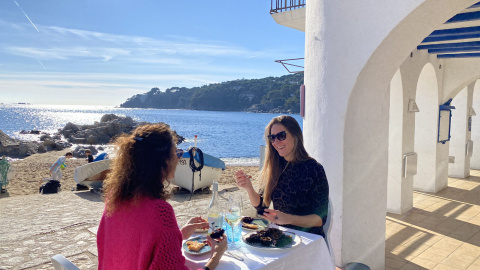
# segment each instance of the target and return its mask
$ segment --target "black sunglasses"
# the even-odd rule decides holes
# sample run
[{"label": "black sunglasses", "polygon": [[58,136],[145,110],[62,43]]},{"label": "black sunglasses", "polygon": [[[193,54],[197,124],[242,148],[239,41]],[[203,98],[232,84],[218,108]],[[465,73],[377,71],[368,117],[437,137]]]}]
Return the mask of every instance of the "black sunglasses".
[{"label": "black sunglasses", "polygon": [[185,151],[181,149],[177,149],[176,152],[176,154],[179,159],[183,157],[184,152]]},{"label": "black sunglasses", "polygon": [[275,138],[279,140],[280,141],[282,141],[286,139],[286,133],[287,135],[286,131],[284,131],[277,133],[278,134],[268,135],[267,137],[272,144],[275,140]]}]

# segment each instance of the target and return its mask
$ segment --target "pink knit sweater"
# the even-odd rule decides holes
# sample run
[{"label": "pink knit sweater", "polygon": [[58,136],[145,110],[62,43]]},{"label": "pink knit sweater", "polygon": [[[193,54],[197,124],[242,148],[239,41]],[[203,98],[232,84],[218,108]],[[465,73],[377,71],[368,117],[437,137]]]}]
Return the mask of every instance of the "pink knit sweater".
[{"label": "pink knit sweater", "polygon": [[99,227],[97,237],[98,259],[99,260],[98,269],[113,269],[117,270],[122,269],[188,269],[185,265],[185,259],[182,254],[182,236],[177,224],[176,218],[172,206],[164,200],[145,198],[135,204],[128,203],[119,208],[109,218],[104,211]]}]

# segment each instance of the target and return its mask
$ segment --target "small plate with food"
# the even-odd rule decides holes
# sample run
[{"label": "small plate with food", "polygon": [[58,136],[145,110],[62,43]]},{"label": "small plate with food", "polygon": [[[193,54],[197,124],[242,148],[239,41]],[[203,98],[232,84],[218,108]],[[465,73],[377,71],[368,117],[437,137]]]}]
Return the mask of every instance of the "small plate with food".
[{"label": "small plate with food", "polygon": [[242,219],[242,228],[249,231],[256,231],[261,230],[266,228],[268,224],[268,221],[264,219],[260,218],[244,217]]},{"label": "small plate with food", "polygon": [[208,244],[206,236],[197,236],[186,240],[183,244],[183,248],[186,253],[194,255],[201,255],[207,253],[211,251],[211,247]]}]

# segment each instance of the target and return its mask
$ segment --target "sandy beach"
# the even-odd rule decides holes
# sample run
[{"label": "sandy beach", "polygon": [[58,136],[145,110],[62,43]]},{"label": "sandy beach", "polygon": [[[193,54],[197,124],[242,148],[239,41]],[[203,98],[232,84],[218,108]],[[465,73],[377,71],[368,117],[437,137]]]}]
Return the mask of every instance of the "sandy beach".
[{"label": "sandy beach", "polygon": [[[39,181],[50,176],[49,171],[50,165],[69,150],[33,155],[25,159],[11,162],[15,169],[15,174],[7,187],[7,192],[0,195],[0,269],[53,269],[49,259],[56,254],[62,254],[76,264],[81,269],[97,269],[96,232],[103,210],[103,202],[99,194],[88,191],[71,191],[76,185],[73,179],[73,174],[76,167],[88,163],[82,159],[69,159],[61,181],[61,191],[56,194],[38,195]],[[168,201],[174,208],[178,223],[182,225],[190,218],[197,215],[206,216],[208,204],[212,196],[208,191],[196,192],[190,199],[190,193],[178,192],[177,186],[171,185],[171,197]],[[256,212],[248,203],[246,191],[238,189],[234,182],[233,173],[241,168],[254,179],[259,175],[258,166],[227,166],[219,181],[219,191],[221,197],[225,197],[231,192],[242,194],[244,199],[244,215],[252,215]],[[254,185],[259,184],[254,180]]]}]

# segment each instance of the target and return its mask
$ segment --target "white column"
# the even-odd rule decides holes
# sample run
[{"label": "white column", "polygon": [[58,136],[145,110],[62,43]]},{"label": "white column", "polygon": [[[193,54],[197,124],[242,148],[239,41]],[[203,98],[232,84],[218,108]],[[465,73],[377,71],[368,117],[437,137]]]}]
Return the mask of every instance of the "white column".
[{"label": "white column", "polygon": [[466,143],[470,138],[470,133],[468,130],[468,110],[472,103],[473,89],[473,85],[471,84],[462,90],[456,95],[451,103],[451,105],[456,107],[452,110],[451,127],[451,135],[449,151],[449,155],[455,157],[455,163],[450,163],[448,169],[448,175],[451,177],[464,178],[470,175],[470,159],[466,154]]},{"label": "white column", "polygon": [[[403,148],[410,148],[409,152],[413,152],[413,141],[406,146],[404,145],[406,133],[413,132],[415,117],[415,113],[409,113],[404,109],[408,109],[408,96],[404,100],[404,90],[402,82],[403,77],[399,69],[395,74],[390,84],[390,107],[389,130],[388,165],[387,205],[387,211],[391,213],[400,214],[404,213],[413,207],[413,176],[404,177],[403,168]],[[411,124],[409,123],[413,123],[413,129]]]},{"label": "white column", "polygon": [[438,108],[439,92],[438,81],[435,68],[432,64],[428,63],[422,70],[418,80],[416,94],[416,101],[421,111],[415,115],[415,150],[418,154],[417,173],[414,177],[413,186],[415,190],[430,192],[438,192],[437,175],[437,152],[438,144],[437,140],[438,132]]},{"label": "white column", "polygon": [[477,80],[474,87],[472,107],[477,115],[472,117],[472,122],[471,139],[473,142],[473,155],[470,159],[470,168],[473,169],[480,170],[480,84],[478,80]]}]

